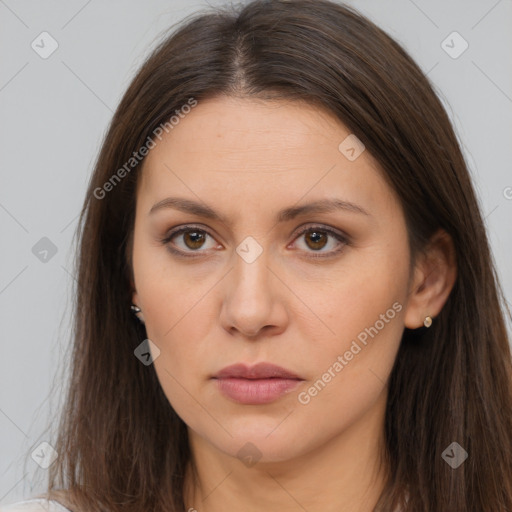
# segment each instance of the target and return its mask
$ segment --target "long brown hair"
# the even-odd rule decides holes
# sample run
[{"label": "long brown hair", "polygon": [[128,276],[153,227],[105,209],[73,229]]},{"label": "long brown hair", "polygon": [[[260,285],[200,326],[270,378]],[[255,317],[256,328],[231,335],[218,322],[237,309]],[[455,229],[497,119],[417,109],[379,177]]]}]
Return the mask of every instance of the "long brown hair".
[{"label": "long brown hair", "polygon": [[[216,8],[194,15],[161,41],[136,75],[115,112],[94,169],[80,217],[73,343],[69,386],[54,447],[60,456],[49,470],[48,492],[75,511],[184,511],[183,479],[190,456],[186,426],[173,410],[161,388],[153,366],[142,365],[133,352],[145,337],[145,329],[130,312],[132,271],[130,259],[137,183],[142,164],[134,165],[102,195],[106,185],[153,133],[193,97],[198,101],[221,94],[308,101],[332,113],[361,140],[380,165],[389,184],[398,194],[406,219],[413,256],[423,249],[433,233],[441,227],[452,237],[456,252],[457,278],[447,302],[430,329],[420,332],[405,329],[390,379],[385,428],[386,450],[389,478],[375,510],[389,512],[400,506],[407,512],[512,511],[512,359],[504,319],[507,311],[495,270],[480,209],[456,135],[448,117],[429,80],[398,43],[354,9],[324,0],[257,0],[238,7]],[[454,441],[467,451],[468,459],[454,470],[441,454]]]}]

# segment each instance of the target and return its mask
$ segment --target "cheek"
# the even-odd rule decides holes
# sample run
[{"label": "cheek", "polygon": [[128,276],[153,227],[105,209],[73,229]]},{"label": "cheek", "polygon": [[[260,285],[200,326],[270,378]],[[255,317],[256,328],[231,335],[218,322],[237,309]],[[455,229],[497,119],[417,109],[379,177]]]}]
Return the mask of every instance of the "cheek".
[{"label": "cheek", "polygon": [[295,402],[306,423],[317,424],[320,417],[325,429],[324,435],[334,435],[366,414],[382,396],[387,381],[394,364],[403,331],[403,304],[395,298],[399,295],[382,286],[377,295],[375,288],[368,297],[362,292],[357,298],[346,296],[351,307],[338,309],[338,316],[333,318],[330,324],[336,332],[336,339],[317,338],[316,346],[304,355],[311,366],[312,376],[308,383],[295,394]]},{"label": "cheek", "polygon": [[196,324],[189,322],[194,315],[197,306],[206,295],[210,284],[212,272],[208,272],[207,266],[203,266],[198,270],[198,266],[177,263],[164,247],[144,233],[135,238],[133,260],[135,279],[138,294],[144,314],[148,336],[158,340],[165,345],[174,338],[174,331],[181,329],[183,324],[187,324],[189,328]]},{"label": "cheek", "polygon": [[[207,346],[211,341],[211,333],[218,319],[212,302],[218,277],[211,272],[206,272],[174,263],[164,249],[147,248],[139,254],[138,292],[143,305],[147,336],[159,348],[160,353],[153,363],[163,390],[168,399],[179,414],[183,412],[190,422],[194,416],[189,417],[197,404],[191,397],[196,396],[200,378],[204,378],[209,369],[208,362],[213,348]],[[202,410],[198,409],[195,414],[200,415]]]},{"label": "cheek", "polygon": [[[309,304],[314,315],[303,316],[302,328],[311,333],[317,331],[317,341],[324,339],[329,347],[335,345],[342,348],[366,328],[373,326],[378,320],[381,327],[380,315],[385,315],[384,322],[391,317],[396,324],[396,308],[385,314],[397,300],[402,306],[407,288],[409,270],[408,248],[398,240],[396,245],[376,244],[363,250],[354,250],[338,265],[332,267],[332,271],[319,271],[309,279],[295,280],[294,293],[303,298],[305,303]],[[293,279],[291,272],[286,278]]]},{"label": "cheek", "polygon": [[303,356],[311,363],[313,387],[303,395],[304,401],[315,405],[310,408],[319,414],[319,408],[326,408],[325,414],[331,414],[328,403],[337,403],[346,410],[358,411],[366,408],[380,393],[392,369],[403,331],[403,318],[408,275],[408,250],[406,245],[398,243],[393,247],[383,245],[359,254],[352,260],[348,261],[342,275],[333,275],[333,279],[318,288],[306,286],[302,292],[314,306],[314,311],[329,329],[324,328],[321,322],[304,318],[298,329],[305,334],[305,339],[312,340]]}]

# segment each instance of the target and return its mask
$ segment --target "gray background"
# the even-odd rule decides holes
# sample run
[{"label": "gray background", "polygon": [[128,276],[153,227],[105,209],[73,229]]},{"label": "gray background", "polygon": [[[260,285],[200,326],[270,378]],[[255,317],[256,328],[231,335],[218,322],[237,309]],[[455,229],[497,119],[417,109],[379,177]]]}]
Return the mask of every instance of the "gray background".
[{"label": "gray background", "polygon": [[[67,376],[67,369],[60,364],[69,346],[73,250],[71,244],[87,182],[109,120],[129,82],[162,31],[207,3],[198,1],[172,0],[133,1],[95,0],[50,1],[0,0],[0,113],[1,175],[0,202],[1,252],[0,279],[1,344],[0,375],[0,504],[9,503],[42,491],[46,474],[29,455],[48,439],[47,425],[56,426],[55,415],[63,393],[59,381]],[[434,82],[459,135],[482,206],[497,267],[508,302],[512,301],[512,270],[510,265],[512,204],[511,141],[512,128],[512,24],[512,0],[431,0],[359,0],[349,2],[402,43]],[[51,42],[38,36],[46,30],[58,43],[58,49],[45,60],[31,47],[33,41],[48,51]],[[447,36],[456,30],[470,46],[456,59],[445,51],[460,52],[462,41]],[[57,252],[52,253],[47,237]],[[218,5],[224,2],[212,1],[208,5]]]}]

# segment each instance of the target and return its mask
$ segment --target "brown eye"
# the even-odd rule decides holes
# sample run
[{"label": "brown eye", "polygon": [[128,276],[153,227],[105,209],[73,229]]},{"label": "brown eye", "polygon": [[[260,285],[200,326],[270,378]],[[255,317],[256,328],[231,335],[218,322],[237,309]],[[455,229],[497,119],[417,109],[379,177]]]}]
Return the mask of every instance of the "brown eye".
[{"label": "brown eye", "polygon": [[[298,238],[295,240],[303,240],[304,251],[309,254],[308,256],[315,258],[335,256],[342,251],[345,246],[349,244],[349,238],[331,229],[320,227],[311,226],[304,229],[298,234]],[[330,243],[331,249],[323,250],[324,248],[329,246]]]},{"label": "brown eye", "polygon": [[190,230],[183,233],[183,240],[186,246],[191,249],[199,249],[204,244],[205,238],[205,234],[197,230]]},{"label": "brown eye", "polygon": [[[171,232],[168,236],[160,241],[165,245],[172,254],[186,256],[199,256],[203,253],[208,252],[205,250],[215,247],[215,241],[211,235],[204,230],[191,226],[185,226]],[[207,240],[209,237],[212,241],[210,247],[207,246]]]},{"label": "brown eye", "polygon": [[311,230],[307,232],[305,237],[306,243],[311,249],[318,250],[323,248],[328,242],[328,238],[324,232],[317,230]]}]

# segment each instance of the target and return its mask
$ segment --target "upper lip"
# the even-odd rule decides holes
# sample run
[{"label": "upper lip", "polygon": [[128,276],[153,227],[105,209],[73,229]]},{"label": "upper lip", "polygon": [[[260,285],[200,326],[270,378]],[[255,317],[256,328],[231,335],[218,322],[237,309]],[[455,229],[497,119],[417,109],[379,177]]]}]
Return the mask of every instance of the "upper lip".
[{"label": "upper lip", "polygon": [[295,379],[304,380],[300,377],[291,371],[270,363],[262,362],[252,366],[248,366],[242,363],[231,365],[226,367],[213,376],[216,378],[238,378],[255,379],[276,378]]}]

